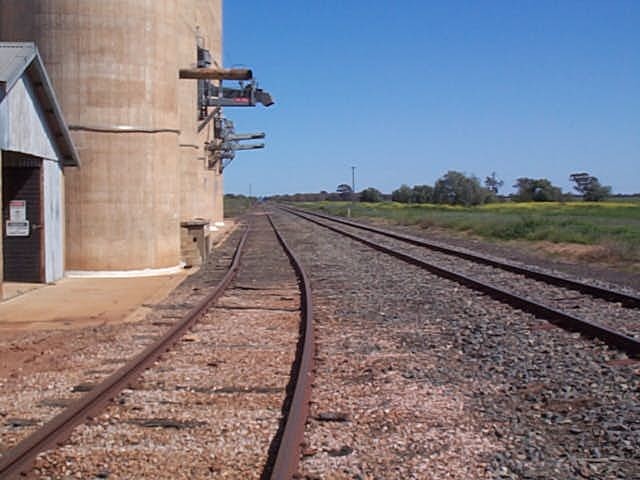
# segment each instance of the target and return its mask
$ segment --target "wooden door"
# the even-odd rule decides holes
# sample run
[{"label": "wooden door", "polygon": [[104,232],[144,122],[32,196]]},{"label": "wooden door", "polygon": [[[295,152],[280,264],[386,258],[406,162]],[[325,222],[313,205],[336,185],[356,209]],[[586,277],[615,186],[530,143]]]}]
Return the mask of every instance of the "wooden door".
[{"label": "wooden door", "polygon": [[[19,166],[2,166],[3,238],[3,251],[4,281],[23,282],[44,282],[43,254],[42,187],[40,162],[37,158],[30,161],[21,161]],[[14,214],[25,206],[26,219],[29,223],[27,235],[17,231],[14,223],[8,229],[7,222],[10,218],[12,206]]]}]

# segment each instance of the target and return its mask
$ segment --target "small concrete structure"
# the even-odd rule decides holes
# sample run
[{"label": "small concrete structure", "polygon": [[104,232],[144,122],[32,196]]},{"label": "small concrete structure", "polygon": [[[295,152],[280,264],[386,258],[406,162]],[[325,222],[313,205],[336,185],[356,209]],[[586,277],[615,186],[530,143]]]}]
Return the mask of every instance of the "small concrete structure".
[{"label": "small concrete structure", "polygon": [[197,219],[189,221],[181,222],[181,255],[186,267],[200,266],[208,258],[210,247],[209,228],[208,230],[209,222],[202,219]]},{"label": "small concrete structure", "polygon": [[4,281],[33,282],[52,282],[63,277],[65,265],[64,238],[64,167],[79,166],[78,154],[69,133],[52,86],[36,46],[32,43],[12,43],[0,42],[0,165],[2,172],[2,189],[0,193],[3,215],[2,228],[0,284]]}]

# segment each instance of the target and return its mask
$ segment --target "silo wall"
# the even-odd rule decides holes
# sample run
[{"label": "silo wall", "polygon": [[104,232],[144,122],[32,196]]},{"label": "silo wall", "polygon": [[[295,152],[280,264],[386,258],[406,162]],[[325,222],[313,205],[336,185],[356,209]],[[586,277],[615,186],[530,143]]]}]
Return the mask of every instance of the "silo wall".
[{"label": "silo wall", "polygon": [[[199,25],[206,25],[205,47],[209,49],[212,55],[212,59],[217,62],[218,66],[223,66],[222,50],[223,46],[222,40],[223,36],[222,24],[223,14],[223,9],[222,0],[195,0]],[[212,224],[223,222],[223,201],[222,176],[218,164],[214,169],[209,172],[208,178],[209,186],[208,195],[202,199],[202,204],[208,213]],[[199,139],[201,143],[212,141],[214,137],[213,132],[213,125],[209,124],[207,128],[202,130],[199,135]],[[205,154],[206,157],[211,154]]]},{"label": "silo wall", "polygon": [[[181,80],[178,87],[179,99],[178,105],[181,131],[179,142],[180,152],[181,220],[205,219],[210,222],[214,221],[213,215],[214,193],[214,171],[208,168],[207,159],[208,154],[204,143],[213,138],[213,121],[200,128],[202,121],[198,118],[199,112],[197,106],[197,80]],[[220,27],[221,17],[220,2],[196,0],[180,0],[179,27],[181,31],[178,43],[178,55],[181,67],[195,67],[197,63],[197,45],[210,50],[214,61],[220,62],[220,50],[221,38]]]},{"label": "silo wall", "polygon": [[[220,175],[219,168],[208,168],[208,160],[210,153],[206,151],[205,144],[214,139],[213,122],[209,122],[203,128],[202,121],[198,119],[197,98],[197,82],[193,80],[182,80],[179,84],[179,111],[181,130],[180,140],[181,220],[186,221],[199,218],[207,220],[212,224],[222,221],[223,192],[220,187]],[[210,50],[214,64],[222,67],[222,2],[218,0],[180,0],[180,27],[182,31],[178,45],[181,67],[195,67],[197,63],[197,45]]]}]

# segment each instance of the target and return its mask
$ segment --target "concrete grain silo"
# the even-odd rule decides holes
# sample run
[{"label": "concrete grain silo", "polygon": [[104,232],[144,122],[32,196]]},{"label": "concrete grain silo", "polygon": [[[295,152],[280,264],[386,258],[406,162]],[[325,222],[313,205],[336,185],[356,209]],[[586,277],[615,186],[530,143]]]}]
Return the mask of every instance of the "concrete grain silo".
[{"label": "concrete grain silo", "polygon": [[35,41],[40,50],[83,162],[82,168],[68,173],[66,180],[66,245],[67,271],[129,271],[171,269],[180,265],[180,222],[194,217],[215,221],[221,220],[222,191],[214,199],[214,190],[220,181],[213,171],[206,169],[204,142],[212,133],[212,126],[206,125],[198,132],[196,84],[178,81],[177,69],[196,63],[198,37],[203,37],[216,57],[220,59],[221,39],[221,1],[196,0],[123,0],[82,1],[72,0],[0,0],[0,39],[7,41]]}]

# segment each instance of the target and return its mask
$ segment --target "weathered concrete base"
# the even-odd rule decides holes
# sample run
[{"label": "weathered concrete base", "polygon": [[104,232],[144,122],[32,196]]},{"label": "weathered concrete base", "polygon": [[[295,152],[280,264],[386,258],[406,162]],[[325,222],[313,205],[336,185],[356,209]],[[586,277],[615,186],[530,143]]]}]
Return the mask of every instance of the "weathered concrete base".
[{"label": "weathered concrete base", "polygon": [[172,267],[152,269],[110,271],[75,271],[73,270],[65,272],[65,276],[69,278],[123,278],[148,277],[168,275],[172,275],[181,272],[186,265],[182,262],[177,265]]}]

